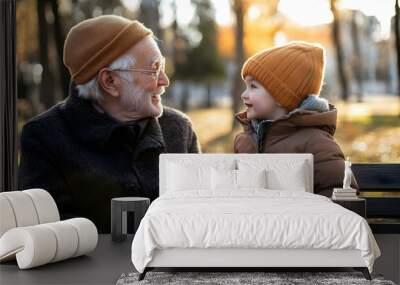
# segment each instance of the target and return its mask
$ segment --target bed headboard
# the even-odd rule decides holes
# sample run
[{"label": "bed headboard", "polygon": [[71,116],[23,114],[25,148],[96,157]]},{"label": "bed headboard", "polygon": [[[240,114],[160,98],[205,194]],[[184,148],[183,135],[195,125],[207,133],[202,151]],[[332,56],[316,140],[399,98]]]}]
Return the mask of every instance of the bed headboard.
[{"label": "bed headboard", "polygon": [[313,193],[313,155],[308,153],[306,154],[202,154],[184,153],[182,154],[161,154],[159,158],[159,194],[161,195],[166,192],[167,174],[167,166],[168,162],[181,162],[182,160],[189,161],[194,164],[206,162],[212,164],[213,161],[222,161],[220,160],[236,161],[242,159],[247,159],[266,160],[270,163],[276,161],[284,161],[289,163],[294,162],[292,163],[304,162],[306,167],[307,179],[308,183],[306,191],[312,193]]}]

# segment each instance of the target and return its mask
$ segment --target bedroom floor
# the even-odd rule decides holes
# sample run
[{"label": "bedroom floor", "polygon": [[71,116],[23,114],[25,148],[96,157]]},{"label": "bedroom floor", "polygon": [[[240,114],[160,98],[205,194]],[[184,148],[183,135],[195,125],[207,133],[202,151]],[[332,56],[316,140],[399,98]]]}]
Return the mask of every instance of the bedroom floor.
[{"label": "bedroom floor", "polygon": [[111,241],[110,235],[101,235],[99,237],[98,244],[95,250],[88,255],[75,258],[27,270],[19,270],[15,261],[0,264],[0,284],[14,285],[21,284],[41,285],[46,284],[115,284],[120,276],[125,272],[129,272],[134,270],[130,257],[130,253],[133,236],[128,236],[126,241],[119,243],[115,243]]},{"label": "bedroom floor", "polygon": [[[0,284],[116,284],[120,285],[139,284],[149,284],[154,281],[158,284],[175,284],[173,283],[162,283],[151,279],[153,275],[156,279],[162,276],[166,277],[164,273],[154,272],[148,272],[143,282],[136,283],[137,277],[130,259],[130,252],[133,236],[129,236],[126,241],[119,243],[112,242],[109,235],[100,235],[97,249],[89,255],[76,258],[44,266],[29,270],[19,270],[17,266],[16,262],[8,262],[0,265]],[[263,281],[258,279],[259,283],[265,284],[306,284],[396,284],[385,281],[379,276],[372,274],[373,280],[372,282],[365,280],[360,272],[329,272],[325,273],[309,272],[286,273],[280,272],[279,274],[284,280],[278,278],[277,274],[272,272],[262,273],[255,272],[247,273],[242,273],[216,273],[215,278],[230,281],[227,283],[217,283],[215,279],[211,284],[247,284],[245,283],[236,283],[240,280],[244,282],[248,278],[254,278],[251,284],[257,284],[256,278],[263,278]],[[382,235],[381,237],[377,237],[377,241],[383,253],[388,252],[388,260],[378,259],[376,263],[377,272],[384,272],[387,280],[397,276],[388,276],[383,270],[389,268],[384,264],[390,264],[390,267],[396,266],[396,252],[393,251],[393,246],[397,246],[397,241],[400,245],[400,238],[396,235]],[[188,272],[181,274],[183,279],[189,278],[192,285],[194,280],[200,281],[198,273],[193,273]],[[278,283],[265,283],[266,279],[271,281],[278,280]],[[177,277],[176,273],[170,273],[168,280],[173,276]],[[315,281],[309,282],[305,278],[314,278]],[[299,278],[303,278],[304,282],[300,283]],[[325,274],[323,278],[317,274]],[[336,278],[351,278],[341,280]],[[400,272],[392,270],[394,274]],[[233,277],[237,279],[228,279]],[[388,246],[381,246],[384,244]]]}]

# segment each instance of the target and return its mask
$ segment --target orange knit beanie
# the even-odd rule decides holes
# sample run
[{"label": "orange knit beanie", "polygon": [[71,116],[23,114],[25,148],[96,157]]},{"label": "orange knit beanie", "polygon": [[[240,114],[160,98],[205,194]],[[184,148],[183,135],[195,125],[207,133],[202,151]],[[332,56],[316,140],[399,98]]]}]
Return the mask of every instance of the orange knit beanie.
[{"label": "orange knit beanie", "polygon": [[77,84],[82,84],[88,81],[94,77],[100,69],[107,66],[146,36],[152,35],[152,31],[139,22],[130,20],[119,16],[111,15],[105,15],[85,20],[72,27],[67,36],[65,41],[63,59],[64,63],[69,70],[72,80]]},{"label": "orange knit beanie", "polygon": [[325,62],[324,48],[318,44],[313,44],[302,42],[291,42],[291,43],[281,46],[260,51],[248,59],[244,64],[242,71],[243,80],[247,75],[251,76],[261,84],[278,103],[287,110],[291,111],[299,106],[302,101],[310,94],[318,95],[320,91],[323,79]]}]

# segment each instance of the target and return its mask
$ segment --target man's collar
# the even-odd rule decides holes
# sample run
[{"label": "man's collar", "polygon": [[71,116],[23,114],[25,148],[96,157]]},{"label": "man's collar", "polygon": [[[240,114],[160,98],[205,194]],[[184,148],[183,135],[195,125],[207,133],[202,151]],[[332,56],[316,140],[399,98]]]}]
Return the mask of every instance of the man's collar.
[{"label": "man's collar", "polygon": [[125,128],[136,124],[140,128],[138,137],[141,137],[145,133],[149,135],[150,137],[163,146],[165,145],[161,129],[157,119],[153,118],[146,118],[138,121],[130,122],[120,122],[109,116],[106,112],[100,113],[94,107],[91,101],[79,97],[75,95],[71,95],[66,99],[65,106],[65,112],[64,114],[70,126],[72,131],[83,143],[94,144],[101,147],[105,147],[109,141],[114,131],[118,128]]}]

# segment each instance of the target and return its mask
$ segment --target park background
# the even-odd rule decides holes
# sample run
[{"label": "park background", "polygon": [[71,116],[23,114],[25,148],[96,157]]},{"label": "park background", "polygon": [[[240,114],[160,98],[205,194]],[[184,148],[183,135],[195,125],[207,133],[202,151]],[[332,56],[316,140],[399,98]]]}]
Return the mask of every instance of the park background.
[{"label": "park background", "polygon": [[397,1],[391,0],[175,0],[17,0],[17,34],[18,134],[29,119],[64,99],[68,94],[69,74],[62,61],[63,46],[65,38],[70,28],[84,19],[105,14],[121,15],[130,19],[137,19],[153,30],[159,41],[159,46],[166,59],[166,71],[171,83],[163,97],[163,104],[174,107],[188,114],[198,135],[204,153],[232,153],[234,136],[241,130],[234,118],[234,114],[245,108],[239,96],[245,87],[240,77],[241,66],[249,56],[260,50],[296,40],[320,43],[325,47],[327,63],[324,84],[320,96],[326,98],[338,108],[338,125],[335,137],[348,157],[355,162],[400,162],[400,110],[399,63],[400,53],[399,26],[400,13]]}]

